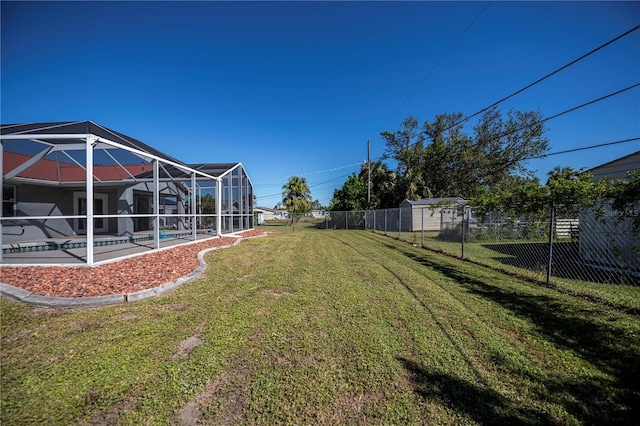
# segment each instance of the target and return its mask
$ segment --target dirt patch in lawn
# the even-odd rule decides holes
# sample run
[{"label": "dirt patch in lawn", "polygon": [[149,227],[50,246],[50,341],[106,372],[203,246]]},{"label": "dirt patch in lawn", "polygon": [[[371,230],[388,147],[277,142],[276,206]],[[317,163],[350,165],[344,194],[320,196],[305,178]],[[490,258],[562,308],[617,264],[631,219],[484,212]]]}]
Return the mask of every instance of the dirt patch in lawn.
[{"label": "dirt patch in lawn", "polygon": [[190,354],[195,348],[203,343],[201,339],[196,336],[192,336],[182,341],[179,345],[177,351],[171,359],[178,360],[184,360],[188,358]]},{"label": "dirt patch in lawn", "polygon": [[[134,399],[119,402],[112,405],[107,409],[96,412],[86,423],[87,426],[93,426],[116,425],[122,414],[135,406]],[[88,399],[93,397],[90,392],[86,395]]]},{"label": "dirt patch in lawn", "polygon": [[251,383],[251,373],[252,369],[248,362],[249,354],[242,354],[234,360],[230,366],[215,377],[200,394],[186,404],[179,412],[179,420],[186,426],[195,425],[204,420],[207,424],[226,425],[234,425],[242,423],[245,419],[248,402],[245,396],[249,394]]}]

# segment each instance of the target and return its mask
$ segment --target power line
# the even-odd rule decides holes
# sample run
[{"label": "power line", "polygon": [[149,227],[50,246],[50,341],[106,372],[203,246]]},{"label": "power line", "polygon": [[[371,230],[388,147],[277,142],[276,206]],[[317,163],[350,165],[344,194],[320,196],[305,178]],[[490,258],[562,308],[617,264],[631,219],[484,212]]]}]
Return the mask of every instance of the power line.
[{"label": "power line", "polygon": [[519,128],[502,133],[497,136],[498,139],[529,128],[546,122],[566,114],[609,98],[625,92],[634,88],[640,86],[640,82],[632,85],[609,94],[590,101],[569,109],[556,114],[537,121]]},{"label": "power line", "polygon": [[[640,86],[640,82],[632,85],[609,94],[590,101],[535,122],[523,127],[500,134],[498,138],[535,126],[590,105],[604,100]],[[632,138],[623,140],[585,147],[578,148],[554,153],[541,154],[536,156],[528,157],[517,161],[524,161],[545,158],[551,156],[574,152],[623,143],[639,140],[640,138]],[[309,186],[311,188],[319,185],[337,180],[349,176],[344,175],[332,179]],[[355,163],[350,165],[329,169],[330,171],[342,169],[356,165],[360,165],[362,163]],[[262,196],[265,197],[279,196],[283,194],[279,193],[277,194]],[[384,159],[385,155],[372,160],[374,161]],[[325,171],[307,173],[306,175],[321,173]],[[496,166],[509,164],[508,163],[496,164]]]},{"label": "power line", "polygon": [[320,185],[338,180],[349,176],[350,175],[343,175],[332,179],[314,184],[313,185],[309,185],[309,188],[314,187],[316,187]]},{"label": "power line", "polygon": [[491,0],[486,3],[486,4],[475,17],[465,29],[445,52],[431,68],[422,78],[418,83],[406,97],[390,115],[382,123],[380,127],[383,127],[386,122],[399,111],[399,110],[414,94],[417,90],[431,74],[440,64],[448,55],[458,43],[475,23],[487,8],[491,2]]},{"label": "power line", "polygon": [[[610,98],[640,86],[640,82],[632,85],[590,101],[543,119],[534,122],[519,128],[502,133],[496,136],[499,138],[518,132],[543,123],[579,109]],[[388,158],[384,155],[373,160],[379,160]],[[419,141],[408,146],[410,147],[423,142]],[[448,129],[452,128],[454,126],[450,126]],[[446,131],[447,129],[442,130]]]},{"label": "power line", "polygon": [[472,118],[488,110],[536,85],[550,77],[564,70],[582,60],[602,49],[639,29],[640,29],[640,25],[638,25],[612,39],[596,48],[566,64],[563,66],[520,89],[473,114],[464,118],[457,123],[454,123],[449,129],[445,129],[445,131],[467,121]]},{"label": "power line", "polygon": [[[640,24],[636,26],[588,52],[557,69],[505,97],[478,111],[470,115],[463,118],[459,121],[444,129],[443,132],[455,127],[484,112],[517,95],[558,73],[564,70],[604,48],[632,33],[640,29]],[[545,121],[567,113],[587,105],[584,104],[572,109],[548,118]],[[476,18],[476,20],[488,5],[488,3]],[[414,90],[421,84],[431,71],[423,79]],[[605,97],[591,102],[592,104],[607,97]],[[386,159],[385,155],[376,158],[379,159]],[[475,21],[475,19],[465,31],[465,33]],[[413,146],[420,142],[412,143],[409,147]],[[608,97],[613,96],[619,92],[606,96]],[[412,92],[403,103],[414,93]],[[638,86],[636,85],[622,91]],[[393,112],[395,113],[400,107]]]},{"label": "power line", "polygon": [[[463,118],[458,122],[453,124],[444,130],[445,131],[465,122],[478,115],[521,93],[597,52],[628,35],[640,29],[640,25],[636,26],[588,52],[557,69],[503,98],[480,110],[470,115]],[[428,72],[394,112],[390,115],[393,116],[443,60],[486,9],[491,2],[488,2],[480,12],[434,66]],[[550,120],[603,100],[639,86],[640,82],[628,87],[580,105],[543,119],[517,130],[521,130]],[[305,176],[329,172],[356,166],[361,164],[361,162],[346,165],[324,170],[299,174],[296,176]],[[590,149],[598,147],[633,141],[638,139],[629,139],[620,141],[588,147],[578,148],[575,150],[581,150]],[[565,152],[543,154],[539,156],[528,158],[524,160],[548,157],[546,156],[558,155]],[[281,177],[264,178],[254,179],[257,180],[285,179],[289,176],[279,176]],[[388,158],[384,155],[378,157],[372,160],[382,160]],[[277,196],[282,194],[272,194],[264,197]],[[411,145],[415,145],[419,142],[417,142]],[[566,152],[575,152],[571,150]]]},{"label": "power line", "polygon": [[[552,153],[548,153],[527,157],[520,160],[497,161],[491,164],[488,169],[495,171],[496,169],[500,170],[513,165],[520,161],[525,161],[537,159],[541,159],[553,156],[598,148],[608,146],[631,142],[640,140],[640,137],[637,137],[588,146],[575,148]],[[489,176],[491,172],[487,172],[483,177]]]},{"label": "power line", "polygon": [[[492,108],[509,99],[521,93],[539,83],[582,60],[611,44],[632,33],[639,29],[640,29],[640,24],[601,45],[593,49],[587,53],[579,57],[546,75],[505,97],[478,111],[470,115],[463,118],[459,121],[442,130],[445,132]],[[587,105],[586,103],[571,110],[568,110],[547,119],[551,119]],[[616,92],[600,99],[590,102],[593,103],[619,93],[620,92]],[[421,142],[416,142],[408,146],[411,147]],[[637,86],[635,85],[621,91],[624,91]],[[385,159],[384,155],[377,159]]]},{"label": "power line", "polygon": [[[456,126],[521,93],[537,84],[562,71],[613,43],[634,32],[640,29],[640,25],[638,25],[612,39],[577,58],[561,67],[503,98],[484,108],[470,115],[463,118],[458,122],[451,125],[442,131],[449,130]],[[453,48],[477,20],[491,2],[490,0],[485,6],[428,73],[423,78],[413,90],[394,112],[391,116],[393,116],[399,109],[412,95],[431,73],[444,59]],[[583,107],[600,101],[636,87],[640,84],[636,84],[629,87],[562,112],[546,118],[545,119],[518,130],[522,130],[528,127],[545,122]],[[323,170],[299,174],[295,176],[305,176],[330,172],[356,166],[361,164],[361,162],[345,165]],[[286,179],[290,176],[278,176],[280,177],[257,178],[253,181],[267,180]],[[373,159],[374,161],[386,159],[385,154]],[[416,142],[410,146],[417,144]]]},{"label": "power line", "polygon": [[572,108],[539,121],[539,123],[542,123],[568,113],[592,104],[606,99],[622,93],[632,89],[636,87],[640,86],[640,82],[625,88],[604,96]]},{"label": "power line", "polygon": [[[529,157],[522,159],[524,161],[539,159],[542,159],[553,156],[560,155],[582,151],[600,148],[615,145],[632,142],[640,140],[640,137],[635,137],[626,139],[587,146],[574,148],[550,153],[547,153]],[[330,180],[318,183],[319,184],[310,185],[310,187],[314,186],[313,187],[336,180],[343,178],[348,176],[344,175]],[[282,193],[275,194],[265,195],[261,198],[268,198],[282,195]],[[504,162],[500,163],[495,163],[494,166],[496,167],[506,165],[511,162]]]},{"label": "power line", "polygon": [[[299,174],[295,174],[295,176],[306,176],[331,172],[348,168],[361,165],[362,161],[357,163],[354,163],[346,165],[323,170],[304,173]],[[262,180],[268,180],[287,179],[293,175],[288,176],[283,176],[273,177],[261,178],[253,179],[257,181]]]},{"label": "power line", "polygon": [[279,187],[282,185],[279,183],[275,183],[273,184],[255,185],[253,185],[253,188],[262,188],[260,189],[271,188]]},{"label": "power line", "polygon": [[[320,185],[324,184],[341,179],[342,179],[349,176],[350,175],[343,175],[332,179],[314,184],[312,185],[308,185],[309,188],[314,188]],[[264,198],[270,197],[281,196],[282,196],[283,192],[279,192],[279,193],[266,195],[260,196]]]},{"label": "power line", "polygon": [[551,153],[543,154],[526,158],[524,160],[540,159],[552,156],[570,153],[598,148],[625,143],[636,141],[640,140],[640,137],[626,139],[594,145],[589,146],[570,149]]}]

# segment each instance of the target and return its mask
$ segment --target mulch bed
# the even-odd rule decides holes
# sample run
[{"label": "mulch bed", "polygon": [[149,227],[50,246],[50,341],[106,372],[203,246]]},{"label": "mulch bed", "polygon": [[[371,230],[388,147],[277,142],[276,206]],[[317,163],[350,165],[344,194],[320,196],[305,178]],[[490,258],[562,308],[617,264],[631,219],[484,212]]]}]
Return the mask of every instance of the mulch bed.
[{"label": "mulch bed", "polygon": [[[19,267],[0,267],[0,282],[18,287],[38,295],[74,298],[84,297],[125,294],[156,287],[173,281],[190,273],[200,266],[196,254],[205,249],[230,245],[235,242],[237,238],[224,237],[193,244],[180,246],[158,252],[154,252],[115,262],[93,267],[51,267],[41,266]],[[264,231],[254,230],[238,234],[244,238],[266,235]]]}]

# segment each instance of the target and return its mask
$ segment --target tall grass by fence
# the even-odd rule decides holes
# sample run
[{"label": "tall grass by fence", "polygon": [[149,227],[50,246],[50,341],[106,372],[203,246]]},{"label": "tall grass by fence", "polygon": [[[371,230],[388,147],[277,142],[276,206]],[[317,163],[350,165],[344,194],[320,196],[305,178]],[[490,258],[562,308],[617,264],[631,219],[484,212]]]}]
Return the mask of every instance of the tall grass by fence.
[{"label": "tall grass by fence", "polygon": [[475,216],[473,207],[458,205],[451,205],[436,209],[427,207],[343,212],[332,211],[318,227],[328,229],[359,229],[380,232],[424,248],[441,252],[502,270],[520,276],[544,281],[548,284],[554,284],[561,280],[578,280],[599,283],[614,283],[640,285],[640,230],[633,227],[633,212],[621,216],[609,210],[602,212],[586,211],[567,217],[557,217],[553,213],[543,220],[530,220],[523,217],[503,216],[490,216],[482,220]]}]

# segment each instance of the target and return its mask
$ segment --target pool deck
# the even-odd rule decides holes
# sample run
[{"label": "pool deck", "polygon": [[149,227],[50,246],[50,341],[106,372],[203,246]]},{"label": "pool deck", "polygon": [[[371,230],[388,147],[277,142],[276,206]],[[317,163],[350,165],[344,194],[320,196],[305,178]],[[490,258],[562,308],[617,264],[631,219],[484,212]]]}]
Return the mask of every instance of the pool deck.
[{"label": "pool deck", "polygon": [[[3,245],[3,251],[2,266],[43,266],[48,265],[85,266],[87,258],[86,240],[82,238],[69,238],[65,239],[52,239],[27,243]],[[154,250],[154,242],[149,232],[137,234],[127,238],[108,236],[96,238],[94,242],[94,265],[152,251]],[[164,249],[194,241],[191,234],[167,234],[160,239],[160,249]],[[196,233],[196,242],[202,241],[216,237],[215,233]]]}]

